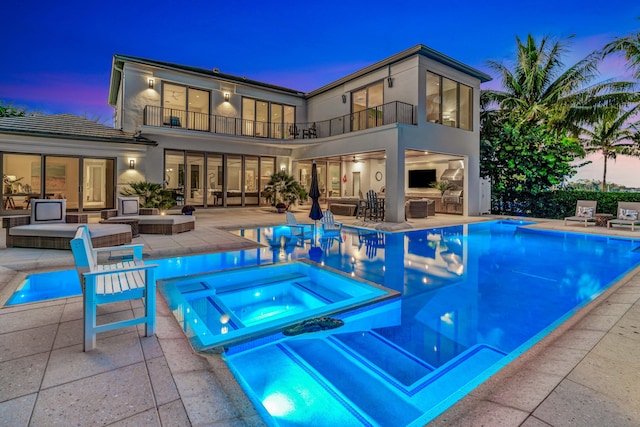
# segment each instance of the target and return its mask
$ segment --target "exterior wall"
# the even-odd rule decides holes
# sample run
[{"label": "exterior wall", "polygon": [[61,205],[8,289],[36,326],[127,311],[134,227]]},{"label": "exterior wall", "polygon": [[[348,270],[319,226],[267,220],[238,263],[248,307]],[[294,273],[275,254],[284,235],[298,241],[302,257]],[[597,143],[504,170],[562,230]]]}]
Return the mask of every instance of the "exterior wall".
[{"label": "exterior wall", "polygon": [[[273,89],[139,64],[125,63],[120,98],[117,104],[118,122],[123,130],[131,132],[142,130],[144,136],[158,143],[158,147],[149,147],[145,159],[137,160],[137,171],[148,180],[161,183],[165,174],[157,165],[164,164],[165,149],[173,149],[200,152],[273,156],[277,158],[276,169],[284,167],[291,172],[293,160],[355,155],[363,152],[384,151],[387,157],[386,161],[367,161],[359,165],[352,162],[342,162],[341,173],[347,176],[347,183],[341,183],[341,195],[353,196],[351,174],[355,169],[361,168],[361,189],[385,187],[388,206],[395,204],[388,218],[399,221],[404,219],[403,201],[407,192],[405,150],[422,150],[464,159],[465,169],[464,192],[465,214],[479,214],[479,195],[475,189],[479,188],[479,79],[468,75],[421,55],[418,54],[357,77],[338,86],[318,93],[305,100],[303,94],[297,95]],[[338,118],[351,112],[351,92],[382,80],[384,103],[398,101],[414,105],[417,125],[395,124],[324,138],[318,142],[289,140],[279,145],[273,141],[239,136],[227,136],[213,133],[143,126],[145,105],[161,106],[162,85],[166,82],[211,91],[210,114],[241,118],[242,96],[296,106],[296,122],[301,124]],[[426,122],[426,74],[428,70],[473,88],[473,130],[469,131]],[[379,182],[375,180],[375,172],[382,172],[383,180]],[[224,92],[231,93],[230,102],[224,102]],[[119,174],[119,181],[125,182],[129,175]],[[154,78],[154,87],[149,89],[148,78]],[[124,169],[128,168],[127,158],[123,155]],[[436,166],[439,174],[445,165]],[[387,80],[390,76],[393,81],[390,88]],[[347,102],[341,101],[344,94]]]}]

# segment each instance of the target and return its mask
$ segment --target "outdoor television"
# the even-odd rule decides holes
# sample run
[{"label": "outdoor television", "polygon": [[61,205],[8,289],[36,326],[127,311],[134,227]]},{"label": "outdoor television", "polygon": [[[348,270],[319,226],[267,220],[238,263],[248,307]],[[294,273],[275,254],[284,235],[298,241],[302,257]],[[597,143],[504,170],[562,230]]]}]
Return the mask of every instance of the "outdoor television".
[{"label": "outdoor television", "polygon": [[429,188],[431,184],[437,182],[436,171],[435,169],[420,169],[416,170],[408,170],[408,188]]}]

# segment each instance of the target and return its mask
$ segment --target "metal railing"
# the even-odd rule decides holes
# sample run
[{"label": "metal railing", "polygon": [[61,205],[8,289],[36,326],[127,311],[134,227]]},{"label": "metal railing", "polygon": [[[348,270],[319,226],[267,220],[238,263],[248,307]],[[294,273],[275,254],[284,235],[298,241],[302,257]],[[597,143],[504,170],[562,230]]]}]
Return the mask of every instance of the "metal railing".
[{"label": "metal railing", "polygon": [[320,138],[348,133],[394,123],[417,124],[414,105],[395,101],[328,120],[302,123],[273,123],[200,113],[148,105],[144,108],[144,124],[148,126],[164,127],[259,138],[281,139]]}]

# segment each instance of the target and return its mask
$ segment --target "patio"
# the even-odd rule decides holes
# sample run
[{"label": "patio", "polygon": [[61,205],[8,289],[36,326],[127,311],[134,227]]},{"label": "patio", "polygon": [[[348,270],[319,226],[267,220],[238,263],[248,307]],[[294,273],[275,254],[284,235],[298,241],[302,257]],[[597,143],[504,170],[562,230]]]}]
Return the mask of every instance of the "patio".
[{"label": "patio", "polygon": [[[0,425],[68,425],[71,419],[80,425],[265,425],[218,355],[194,353],[163,299],[158,297],[156,337],[143,338],[140,326],[103,333],[94,352],[82,353],[82,303],[78,297],[1,309],[0,317]],[[640,356],[640,269],[636,269],[617,285],[580,312],[555,332],[433,421],[432,426],[479,425],[521,426],[599,425],[634,426],[640,424],[640,384],[638,371]],[[227,233],[222,229],[282,224],[285,216],[254,209],[198,210],[196,231],[169,236],[142,235],[133,242],[143,244],[150,259],[163,257],[256,247],[255,243]],[[73,267],[71,251],[31,249],[6,249],[3,235],[0,239],[0,297],[6,298],[26,273]],[[486,220],[490,218],[440,214],[426,219],[410,219],[408,224],[371,223],[375,228],[399,231],[409,227],[420,228]],[[562,221],[543,221],[535,227],[640,238],[639,232],[596,227],[563,226]],[[100,314],[106,318],[127,318],[141,308],[136,304],[120,303]],[[337,220],[349,225],[362,223],[353,217],[338,216]],[[306,210],[295,213],[299,222],[308,222]]]}]

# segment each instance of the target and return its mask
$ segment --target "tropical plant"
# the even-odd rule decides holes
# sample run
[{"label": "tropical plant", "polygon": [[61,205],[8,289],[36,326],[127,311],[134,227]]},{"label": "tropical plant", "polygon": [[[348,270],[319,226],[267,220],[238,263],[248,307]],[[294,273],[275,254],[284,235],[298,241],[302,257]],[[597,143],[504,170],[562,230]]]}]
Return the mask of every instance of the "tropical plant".
[{"label": "tropical plant", "polygon": [[139,197],[141,207],[150,208],[158,208],[162,210],[172,207],[175,203],[170,191],[165,189],[159,184],[143,181],[135,183],[129,183],[130,188],[125,188],[119,193],[124,196],[135,196]]},{"label": "tropical plant", "polygon": [[449,190],[453,188],[453,184],[446,180],[442,180],[444,181],[440,181],[432,182],[430,185],[431,188],[434,188],[440,191],[440,193],[444,193],[444,191]]},{"label": "tropical plant", "polygon": [[633,107],[625,110],[616,108],[609,108],[599,121],[581,129],[581,140],[587,153],[601,153],[604,161],[603,168],[602,191],[606,191],[607,187],[606,177],[607,173],[607,163],[608,159],[615,160],[618,155],[640,156],[640,146],[631,139],[637,134],[636,128],[640,125],[640,119],[634,122],[630,122],[640,110],[640,105],[637,104]]},{"label": "tropical plant", "polygon": [[16,107],[11,104],[5,104],[4,101],[0,101],[0,117],[23,117],[27,115],[27,110],[22,107]]},{"label": "tropical plant", "polygon": [[629,34],[628,36],[616,39],[605,46],[603,50],[604,55],[606,56],[616,52],[623,52],[626,58],[629,62],[628,67],[633,70],[635,78],[640,79],[640,31],[638,32]]},{"label": "tropical plant", "polygon": [[266,200],[274,206],[281,208],[289,209],[290,205],[307,200],[308,195],[306,190],[296,181],[294,177],[283,171],[272,174],[271,178],[264,188],[263,193]]}]

